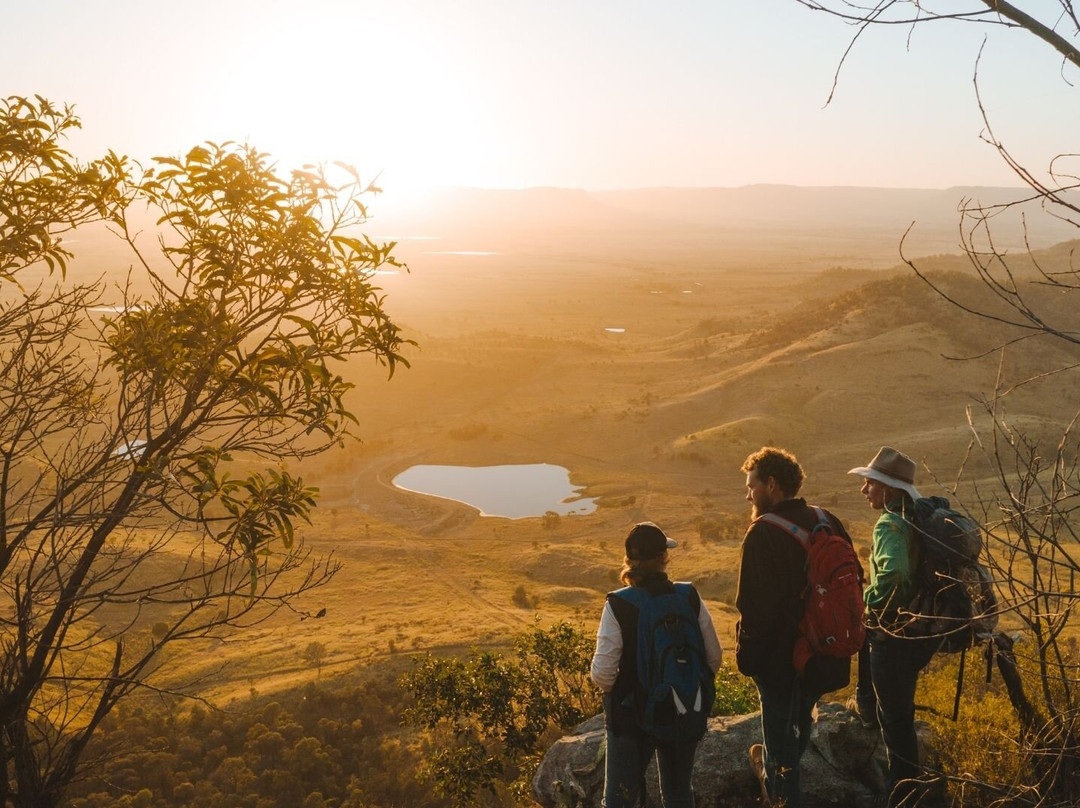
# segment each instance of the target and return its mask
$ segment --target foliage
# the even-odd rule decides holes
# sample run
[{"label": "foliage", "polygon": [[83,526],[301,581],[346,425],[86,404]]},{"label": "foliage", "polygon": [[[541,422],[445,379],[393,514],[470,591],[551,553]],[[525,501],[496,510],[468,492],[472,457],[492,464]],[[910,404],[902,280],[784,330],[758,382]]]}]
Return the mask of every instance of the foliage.
[{"label": "foliage", "polygon": [[[921,680],[919,702],[928,708],[925,718],[931,726],[936,758],[929,765],[950,783],[950,787],[959,804],[969,808],[980,808],[994,803],[1003,793],[1020,788],[1026,774],[1022,760],[1016,753],[1017,719],[997,677],[987,683],[976,652],[969,651],[963,687],[960,715],[957,721],[951,720],[958,681],[959,656],[954,654],[938,656]],[[974,783],[1001,783],[1010,785],[1001,791],[989,791],[984,787],[975,787]]]},{"label": "foliage", "polygon": [[104,215],[104,202],[111,195],[116,178],[111,166],[102,161],[80,166],[60,144],[71,130],[81,127],[71,106],[57,107],[39,95],[34,100],[15,97],[0,100],[0,223],[0,282],[16,282],[18,271],[37,262],[44,262],[50,271],[58,269],[64,273],[72,255],[62,243],[62,235],[80,224],[99,219]]},{"label": "foliage", "polygon": [[222,710],[179,704],[172,700],[140,699],[124,703],[107,719],[87,752],[98,764],[71,787],[71,808],[108,808],[143,805],[147,808],[229,808],[273,806],[333,805],[339,808],[372,808],[379,805],[430,808],[447,805],[410,774],[419,763],[413,744],[401,734],[400,721],[406,698],[389,669],[375,669],[367,682],[330,685],[312,684],[268,698],[233,704]]},{"label": "foliage", "polygon": [[[400,687],[393,663],[379,663],[364,671],[364,681],[313,683],[269,697],[234,703],[220,710],[171,699],[135,697],[123,703],[103,721],[86,754],[93,764],[72,786],[68,795],[72,808],[106,808],[141,805],[151,808],[210,808],[248,806],[302,805],[318,793],[324,804],[347,808],[373,808],[377,806],[409,806],[413,808],[439,808],[453,804],[449,797],[434,794],[435,781],[421,782],[411,774],[421,769],[438,740],[421,738],[424,728],[402,729],[403,716],[413,702],[409,691]],[[574,647],[589,640],[566,625],[525,633],[518,639],[537,667],[575,655]],[[725,667],[717,676],[717,705],[713,714],[744,712],[758,708],[752,681]],[[473,750],[446,757],[468,762],[478,751]],[[596,704],[579,705],[585,715],[599,709]],[[542,679],[541,670],[529,674]]]},{"label": "foliage", "polygon": [[761,709],[758,691],[752,679],[740,673],[734,668],[728,665],[721,665],[715,676],[716,695],[711,714],[715,716],[730,716],[747,714]]},{"label": "foliage", "polygon": [[325,644],[317,641],[312,641],[307,644],[304,649],[302,655],[304,660],[317,668],[321,671],[322,665],[326,658],[328,652]]},{"label": "foliage", "polygon": [[516,637],[511,655],[481,651],[463,659],[428,656],[416,659],[416,667],[401,678],[403,687],[411,693],[416,703],[405,712],[408,723],[434,731],[434,737],[420,776],[432,780],[436,793],[461,806],[476,805],[482,791],[496,797],[501,782],[508,782],[511,794],[523,794],[546,746],[560,732],[570,728],[600,710],[599,692],[587,677],[593,648],[592,639],[563,621],[546,630],[538,626]]},{"label": "foliage", "polygon": [[[335,184],[321,167],[278,176],[266,156],[247,146],[204,144],[181,158],[158,158],[146,170],[114,154],[82,167],[60,145],[78,119],[41,98],[0,101],[0,762],[0,803],[54,806],[77,770],[90,737],[123,698],[154,681],[166,649],[180,641],[217,637],[261,621],[334,574],[334,561],[312,557],[294,531],[314,506],[316,493],[283,464],[341,444],[357,421],[344,402],[349,386],[337,370],[340,361],[366,354],[394,371],[404,343],[371,281],[373,269],[392,260],[389,246],[379,246],[355,232],[365,219],[364,195],[375,190],[344,167],[344,184]],[[64,233],[102,219],[130,250],[135,266],[119,290],[97,282],[69,283]],[[111,294],[121,297],[105,316],[94,310]]]}]

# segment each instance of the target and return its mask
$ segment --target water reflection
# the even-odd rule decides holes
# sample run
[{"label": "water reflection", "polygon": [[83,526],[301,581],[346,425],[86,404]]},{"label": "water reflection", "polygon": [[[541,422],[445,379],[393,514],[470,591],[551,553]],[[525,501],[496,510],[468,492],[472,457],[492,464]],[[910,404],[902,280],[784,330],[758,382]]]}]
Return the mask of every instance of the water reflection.
[{"label": "water reflection", "polygon": [[395,476],[393,485],[404,490],[455,500],[479,509],[481,516],[499,516],[513,519],[542,516],[547,510],[563,515],[592,513],[596,508],[595,499],[579,497],[580,488],[571,484],[568,469],[552,464],[521,464],[475,467],[440,465],[416,465]]}]

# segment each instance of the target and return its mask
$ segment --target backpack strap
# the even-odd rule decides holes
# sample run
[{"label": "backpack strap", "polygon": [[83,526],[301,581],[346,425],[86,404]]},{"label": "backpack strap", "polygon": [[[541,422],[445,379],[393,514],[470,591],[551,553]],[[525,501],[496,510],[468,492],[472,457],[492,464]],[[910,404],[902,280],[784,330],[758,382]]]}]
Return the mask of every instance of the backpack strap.
[{"label": "backpack strap", "polygon": [[808,545],[810,537],[810,533],[789,520],[774,513],[769,512],[761,515],[754,521],[759,522],[764,521],[780,528],[794,537],[806,549]]},{"label": "backpack strap", "polygon": [[797,539],[802,545],[806,549],[813,532],[820,528],[824,528],[830,532],[834,529],[827,513],[820,506],[812,506],[817,518],[818,522],[812,531],[807,531],[789,520],[774,513],[770,512],[761,515],[754,521],[766,521],[784,530]]},{"label": "backpack strap", "polygon": [[[628,586],[621,589],[608,593],[608,600],[618,598],[630,603],[639,609],[653,596],[644,588]],[[684,582],[673,582],[673,590],[688,600],[695,615],[700,614],[701,600],[700,595],[692,583]]]},{"label": "backpack strap", "polygon": [[695,615],[700,615],[701,601],[700,595],[692,583],[686,582],[675,582],[674,585],[676,591],[683,595],[689,600],[692,610]]}]

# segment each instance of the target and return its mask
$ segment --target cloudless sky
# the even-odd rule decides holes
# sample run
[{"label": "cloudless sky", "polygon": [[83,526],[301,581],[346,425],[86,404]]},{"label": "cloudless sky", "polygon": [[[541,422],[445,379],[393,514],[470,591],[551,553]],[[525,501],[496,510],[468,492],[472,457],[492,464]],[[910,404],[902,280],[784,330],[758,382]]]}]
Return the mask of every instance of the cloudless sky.
[{"label": "cloudless sky", "polygon": [[1022,32],[953,23],[872,29],[859,41],[841,72],[835,99],[826,106],[836,67],[854,29],[790,0],[191,0],[176,4],[135,0],[0,0],[0,94],[41,94],[75,104],[85,126],[71,146],[87,159],[109,148],[142,159],[158,154],[179,154],[202,140],[248,140],[286,165],[343,159],[392,190],[444,185],[499,187],[553,186],[598,189],[661,186],[737,186],[755,183],[916,187],[1019,184],[991,148],[983,143],[972,75],[985,36],[979,82],[995,133],[1035,169],[1046,170],[1050,157],[1076,148],[1071,139],[1080,129],[1080,86],[1049,49]]}]

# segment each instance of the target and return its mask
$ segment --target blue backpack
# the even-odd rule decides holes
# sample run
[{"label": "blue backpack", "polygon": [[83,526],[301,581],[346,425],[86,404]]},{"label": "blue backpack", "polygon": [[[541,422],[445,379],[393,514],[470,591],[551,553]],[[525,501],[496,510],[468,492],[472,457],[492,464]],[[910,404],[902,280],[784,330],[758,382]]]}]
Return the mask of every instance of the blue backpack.
[{"label": "blue backpack", "polygon": [[612,593],[634,605],[638,611],[637,664],[638,681],[634,695],[638,727],[662,743],[672,745],[682,742],[695,742],[704,736],[715,695],[714,676],[707,663],[704,644],[694,604],[701,601],[690,583],[674,583],[674,590],[653,595],[643,588],[629,586]]}]

